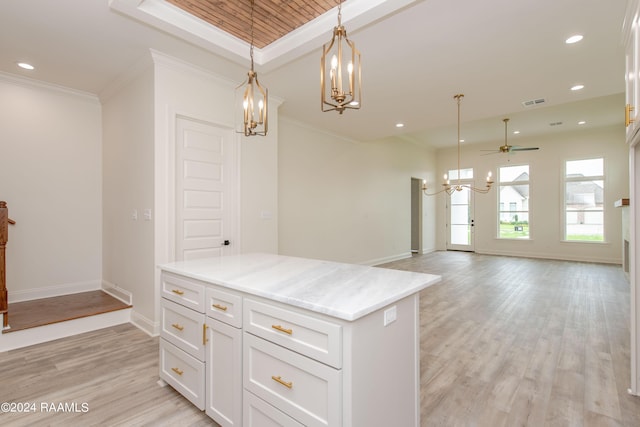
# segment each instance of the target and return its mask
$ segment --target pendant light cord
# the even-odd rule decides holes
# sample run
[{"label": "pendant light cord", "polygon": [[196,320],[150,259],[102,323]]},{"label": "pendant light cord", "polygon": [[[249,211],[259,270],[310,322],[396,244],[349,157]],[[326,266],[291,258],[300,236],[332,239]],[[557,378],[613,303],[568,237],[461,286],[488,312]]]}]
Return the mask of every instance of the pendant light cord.
[{"label": "pendant light cord", "polygon": [[457,175],[458,186],[460,186],[460,131],[460,107],[461,99],[464,95],[460,94],[453,96],[456,98],[457,102],[457,138],[458,154],[457,158],[458,166],[458,177]]},{"label": "pendant light cord", "polygon": [[254,50],[254,0],[250,1],[251,6],[250,19],[251,23],[250,30],[250,55],[251,67],[251,71],[254,71],[254,54],[253,56]]}]

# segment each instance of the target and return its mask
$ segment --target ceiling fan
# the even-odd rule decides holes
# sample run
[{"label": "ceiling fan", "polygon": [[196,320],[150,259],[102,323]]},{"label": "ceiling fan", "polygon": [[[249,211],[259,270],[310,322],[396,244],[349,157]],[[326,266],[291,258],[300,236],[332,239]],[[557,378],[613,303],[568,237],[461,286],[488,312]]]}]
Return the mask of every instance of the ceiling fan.
[{"label": "ceiling fan", "polygon": [[480,150],[483,151],[489,151],[491,152],[484,155],[490,154],[505,153],[509,154],[513,152],[522,151],[529,151],[538,150],[540,147],[527,147],[513,146],[508,144],[507,139],[507,129],[508,123],[510,119],[508,118],[504,118],[503,121],[505,124],[505,140],[504,145],[500,146],[497,150]]}]

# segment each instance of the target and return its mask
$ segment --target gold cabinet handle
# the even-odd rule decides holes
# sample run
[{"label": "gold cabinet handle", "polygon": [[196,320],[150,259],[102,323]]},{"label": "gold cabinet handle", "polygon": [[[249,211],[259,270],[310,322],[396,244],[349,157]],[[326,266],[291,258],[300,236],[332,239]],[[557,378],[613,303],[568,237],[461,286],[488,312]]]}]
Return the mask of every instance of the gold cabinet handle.
[{"label": "gold cabinet handle", "polygon": [[175,324],[172,324],[172,328],[173,327],[181,332],[184,328],[185,327],[177,323],[173,323]]},{"label": "gold cabinet handle", "polygon": [[627,127],[632,123],[634,123],[635,119],[633,118],[631,118],[631,112],[634,111],[635,108],[629,104],[626,104],[625,109],[625,127]]},{"label": "gold cabinet handle", "polygon": [[222,311],[227,311],[228,308],[229,307],[218,304],[213,304],[212,307],[218,309]]},{"label": "gold cabinet handle", "polygon": [[184,291],[177,289],[173,289],[172,292],[178,295],[183,295],[184,293]]},{"label": "gold cabinet handle", "polygon": [[170,369],[172,369],[172,371],[173,371],[177,374],[181,376],[182,374],[183,376],[184,371],[183,371],[178,368],[174,367]]},{"label": "gold cabinet handle", "polygon": [[288,329],[284,328],[280,325],[272,325],[272,328],[284,333],[289,334],[287,335],[292,335],[292,329]]},{"label": "gold cabinet handle", "polygon": [[203,324],[203,334],[202,338],[203,342],[203,345],[207,345],[206,344],[208,340],[207,339],[206,333],[207,329],[207,325],[205,324]]},{"label": "gold cabinet handle", "polygon": [[275,381],[284,386],[290,389],[292,389],[293,385],[292,382],[287,382],[281,379],[281,376],[272,376],[271,378]]}]

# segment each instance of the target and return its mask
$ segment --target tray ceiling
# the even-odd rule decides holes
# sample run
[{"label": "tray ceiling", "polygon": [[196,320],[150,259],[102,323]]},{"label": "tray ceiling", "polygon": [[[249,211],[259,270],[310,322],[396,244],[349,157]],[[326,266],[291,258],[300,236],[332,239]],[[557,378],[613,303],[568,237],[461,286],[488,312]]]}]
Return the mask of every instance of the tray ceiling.
[{"label": "tray ceiling", "polygon": [[[254,4],[254,45],[259,48],[263,48],[294,30],[313,20],[338,5],[338,0],[317,0],[312,2],[300,0],[256,0]],[[223,0],[219,1],[209,0],[166,0],[170,3],[198,18],[248,43],[251,43],[251,0]]]}]

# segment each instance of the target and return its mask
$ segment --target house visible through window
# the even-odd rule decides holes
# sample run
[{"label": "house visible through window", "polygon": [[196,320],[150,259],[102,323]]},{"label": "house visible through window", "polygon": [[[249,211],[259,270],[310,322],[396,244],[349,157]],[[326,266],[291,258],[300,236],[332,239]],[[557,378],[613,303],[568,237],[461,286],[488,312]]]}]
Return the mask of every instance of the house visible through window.
[{"label": "house visible through window", "polygon": [[575,160],[566,161],[565,168],[565,234],[564,239],[568,241],[604,241],[604,158],[594,158],[593,159]]},{"label": "house visible through window", "polygon": [[516,166],[499,167],[499,204],[498,237],[509,239],[528,239],[530,235],[529,212],[529,165],[520,165]]}]

